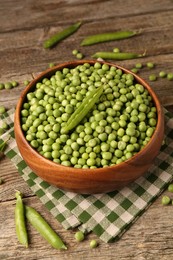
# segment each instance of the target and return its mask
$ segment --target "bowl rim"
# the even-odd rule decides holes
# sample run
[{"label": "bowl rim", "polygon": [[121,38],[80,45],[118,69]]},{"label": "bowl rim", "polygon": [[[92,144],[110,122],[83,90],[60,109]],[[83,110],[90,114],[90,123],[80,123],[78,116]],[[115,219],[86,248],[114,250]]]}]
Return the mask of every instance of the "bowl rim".
[{"label": "bowl rim", "polygon": [[[136,74],[129,70],[119,65],[115,64],[111,62],[97,60],[87,59],[81,60],[74,60],[61,63],[51,68],[49,68],[43,71],[31,81],[28,85],[22,92],[17,103],[15,114],[14,125],[17,125],[19,127],[17,131],[20,131],[20,135],[22,140],[25,144],[35,155],[46,163],[56,167],[60,167],[66,171],[68,167],[70,169],[69,174],[78,174],[80,171],[80,174],[89,174],[100,173],[105,171],[105,169],[110,169],[112,170],[121,168],[125,164],[129,164],[135,160],[141,155],[152,145],[153,141],[157,135],[157,131],[161,124],[161,120],[163,117],[163,110],[160,102],[158,97],[155,92],[145,80]],[[102,64],[106,64],[110,66],[113,66],[121,70],[125,73],[132,74],[137,82],[145,87],[148,91],[152,98],[157,110],[157,124],[154,132],[148,143],[138,152],[130,158],[118,164],[113,165],[104,167],[96,168],[77,168],[70,166],[65,166],[47,158],[46,158],[34,149],[26,139],[23,131],[21,127],[21,119],[20,112],[23,104],[26,98],[27,93],[31,90],[35,88],[36,83],[40,82],[43,78],[47,77],[50,78],[57,70],[61,70],[66,67],[73,68],[77,66],[85,63],[89,63],[91,65],[96,64],[94,63],[98,62]]]}]

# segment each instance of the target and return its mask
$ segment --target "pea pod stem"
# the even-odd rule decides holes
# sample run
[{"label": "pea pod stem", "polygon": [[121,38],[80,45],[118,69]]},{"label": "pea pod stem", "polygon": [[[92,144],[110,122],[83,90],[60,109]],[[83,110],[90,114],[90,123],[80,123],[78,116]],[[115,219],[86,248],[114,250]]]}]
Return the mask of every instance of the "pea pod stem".
[{"label": "pea pod stem", "polygon": [[6,146],[7,142],[10,138],[9,136],[8,139],[4,141],[0,144],[0,152],[3,152]]},{"label": "pea pod stem", "polygon": [[15,214],[15,218],[16,232],[19,242],[25,246],[26,247],[28,247],[28,237],[26,228],[25,215],[25,208],[22,199],[22,195],[18,190],[15,194],[17,200],[16,201]]},{"label": "pea pod stem", "polygon": [[62,131],[65,133],[66,133],[78,125],[81,121],[87,114],[98,100],[99,98],[103,92],[103,86],[99,86],[101,87],[95,89],[92,91],[91,91],[89,95],[85,97],[83,101],[71,116],[67,122],[66,126],[64,127]]},{"label": "pea pod stem", "polygon": [[86,46],[95,44],[109,41],[118,40],[129,38],[138,34],[140,33],[136,31],[116,31],[118,32],[106,33],[98,34],[89,36],[84,39],[81,43],[81,46]]},{"label": "pea pod stem", "polygon": [[53,247],[56,249],[67,249],[67,248],[63,242],[60,238],[50,226],[45,220],[34,208],[27,206],[25,206],[26,216],[26,217],[28,220],[42,236],[50,243],[52,247]]},{"label": "pea pod stem", "polygon": [[76,23],[68,27],[60,32],[57,33],[52,36],[43,43],[43,46],[45,49],[53,47],[53,46],[62,40],[66,38],[72,34],[77,31],[81,24],[81,22],[77,22],[79,23]]},{"label": "pea pod stem", "polygon": [[105,59],[114,60],[125,60],[138,58],[146,56],[145,55],[145,53],[141,54],[126,52],[121,52],[117,53],[111,52],[97,52],[93,55],[91,56],[94,58],[101,58],[107,60]]},{"label": "pea pod stem", "polygon": [[7,143],[10,138],[10,135],[7,140],[3,141],[0,145],[0,158],[4,157],[3,156],[3,153],[6,147]]}]

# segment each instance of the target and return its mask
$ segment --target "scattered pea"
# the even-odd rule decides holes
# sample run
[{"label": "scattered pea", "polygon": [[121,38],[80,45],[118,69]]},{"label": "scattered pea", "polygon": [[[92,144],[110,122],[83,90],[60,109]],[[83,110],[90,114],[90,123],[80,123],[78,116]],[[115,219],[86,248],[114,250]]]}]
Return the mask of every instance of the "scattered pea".
[{"label": "scattered pea", "polygon": [[162,197],[162,204],[164,205],[168,205],[171,201],[170,197],[165,195],[165,196]]},{"label": "scattered pea", "polygon": [[96,248],[98,246],[98,242],[97,241],[93,239],[93,240],[90,241],[90,248]]},{"label": "scattered pea", "polygon": [[77,231],[75,234],[75,238],[77,242],[79,242],[83,241],[85,237],[84,238],[84,233],[81,231]]},{"label": "scattered pea", "polygon": [[143,67],[142,63],[136,63],[135,68],[140,69]]},{"label": "scattered pea", "polygon": [[6,110],[4,106],[0,106],[0,114],[2,114],[6,112]]},{"label": "scattered pea", "polygon": [[168,187],[168,191],[171,192],[173,192],[173,184],[170,184]]},{"label": "scattered pea", "polygon": [[138,69],[137,68],[133,68],[130,70],[134,73],[138,73]]},{"label": "scattered pea", "polygon": [[5,89],[9,89],[13,88],[13,87],[11,82],[7,82],[4,84],[5,88]]},{"label": "scattered pea", "polygon": [[[78,50],[76,49],[75,48],[72,52],[73,55],[76,56],[77,59],[81,59],[85,56]],[[84,81],[84,76],[83,79]]]},{"label": "scattered pea", "polygon": [[26,80],[23,82],[26,87],[30,82],[29,81],[29,80]]},{"label": "scattered pea", "polygon": [[5,122],[3,122],[2,125],[2,129],[6,130],[7,128],[8,130],[8,124]]},{"label": "scattered pea", "polygon": [[0,83],[0,90],[4,89],[5,88],[4,83]]},{"label": "scattered pea", "polygon": [[169,80],[173,80],[173,73],[168,73],[167,76],[168,81]]},{"label": "scattered pea", "polygon": [[55,66],[55,64],[53,63],[49,63],[49,68],[51,68]]},{"label": "scattered pea", "polygon": [[17,87],[19,83],[16,81],[12,81],[11,83],[13,87]]},{"label": "scattered pea", "polygon": [[81,53],[77,53],[76,56],[77,59],[82,59],[83,58],[83,54]]},{"label": "scattered pea", "polygon": [[157,80],[157,76],[155,74],[151,74],[149,77],[149,80],[152,81],[156,81]]},{"label": "scattered pea", "polygon": [[146,64],[148,68],[151,68],[149,69],[154,68],[155,64],[151,62],[147,62],[147,64]]},{"label": "scattered pea", "polygon": [[120,52],[120,49],[116,47],[116,48],[113,49],[113,52],[118,53]]},{"label": "scattered pea", "polygon": [[164,71],[160,71],[159,73],[159,77],[163,78],[166,77],[167,73]]},{"label": "scattered pea", "polygon": [[74,49],[72,52],[72,54],[76,56],[79,52],[77,49]]}]

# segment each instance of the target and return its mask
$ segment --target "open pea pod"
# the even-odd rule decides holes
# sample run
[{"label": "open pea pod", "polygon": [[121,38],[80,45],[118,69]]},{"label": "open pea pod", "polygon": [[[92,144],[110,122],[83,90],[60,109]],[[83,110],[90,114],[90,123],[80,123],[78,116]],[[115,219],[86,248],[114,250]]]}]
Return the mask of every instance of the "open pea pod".
[{"label": "open pea pod", "polygon": [[95,89],[92,91],[91,91],[89,95],[85,97],[83,101],[71,116],[67,122],[66,126],[62,129],[63,134],[64,133],[67,133],[79,124],[83,118],[84,118],[94,105],[99,99],[99,98],[103,92],[103,86],[99,86],[101,87]]}]

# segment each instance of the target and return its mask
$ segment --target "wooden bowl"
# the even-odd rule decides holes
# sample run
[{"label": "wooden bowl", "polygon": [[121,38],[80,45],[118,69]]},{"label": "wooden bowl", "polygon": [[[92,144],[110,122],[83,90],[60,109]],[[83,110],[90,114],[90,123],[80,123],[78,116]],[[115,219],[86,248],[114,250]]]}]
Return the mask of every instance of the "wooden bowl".
[{"label": "wooden bowl", "polygon": [[141,78],[130,71],[112,63],[104,62],[100,62],[119,68],[124,72],[133,74],[137,82],[143,85],[149,92],[153,99],[157,109],[158,119],[157,125],[154,133],[148,144],[138,153],[126,161],[114,166],[109,166],[104,168],[90,169],[80,169],[64,166],[45,158],[32,148],[26,139],[22,130],[20,112],[23,104],[26,98],[27,93],[34,89],[37,82],[39,82],[45,77],[49,78],[58,70],[60,70],[66,67],[72,68],[85,62],[93,64],[97,61],[83,60],[81,61],[76,61],[64,63],[56,66],[43,72],[26,87],[20,97],[16,109],[14,127],[16,140],[20,153],[27,164],[36,174],[49,183],[62,189],[78,193],[85,194],[104,193],[119,189],[124,186],[132,182],[145,173],[152,164],[153,161],[159,152],[163,140],[164,132],[164,118],[162,108],[156,95],[149,85]]}]

